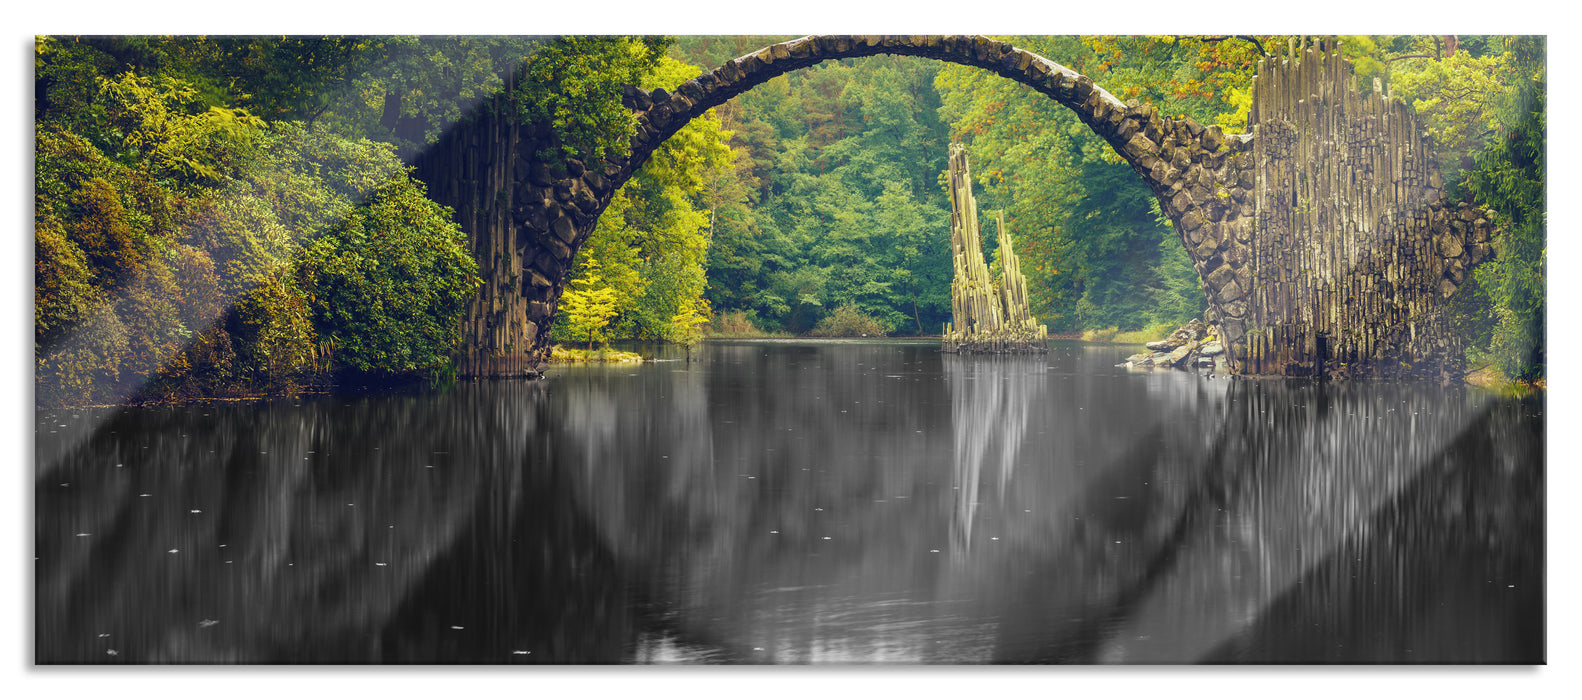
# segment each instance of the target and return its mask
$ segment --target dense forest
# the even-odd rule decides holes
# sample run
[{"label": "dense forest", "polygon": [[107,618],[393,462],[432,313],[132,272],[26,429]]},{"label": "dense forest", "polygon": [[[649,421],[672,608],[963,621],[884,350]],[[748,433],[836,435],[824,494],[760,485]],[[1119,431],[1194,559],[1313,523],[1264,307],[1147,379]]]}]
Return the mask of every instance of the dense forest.
[{"label": "dense forest", "polygon": [[[621,84],[670,88],[724,61],[786,37],[39,37],[35,46],[35,399],[46,404],[153,400],[289,389],[321,381],[445,375],[452,366],[459,318],[479,281],[463,235],[447,209],[430,200],[405,163],[486,99],[511,99],[522,119],[553,124],[565,156],[590,157],[621,149],[633,126],[619,102]],[[827,62],[760,85],[683,129],[619,192],[573,265],[555,336],[569,344],[622,338],[683,339],[706,320],[719,332],[936,334],[949,314],[948,202],[942,181],[948,143],[967,144],[982,208],[1005,211],[1038,317],[1053,330],[1134,329],[1184,321],[1202,313],[1204,301],[1184,252],[1139,177],[1070,113],[1027,87],[975,69],[916,58],[882,56]],[[1362,86],[1379,85],[1425,114],[1455,194],[1492,206],[1501,216],[1496,260],[1482,266],[1457,298],[1474,362],[1529,381],[1543,376],[1545,287],[1545,52],[1541,37],[1344,37]],[[1083,72],[1122,99],[1137,98],[1237,133],[1245,127],[1256,60],[1289,37],[1149,37],[1011,37],[1013,42]],[[499,94],[512,70],[522,75],[516,95]]]}]

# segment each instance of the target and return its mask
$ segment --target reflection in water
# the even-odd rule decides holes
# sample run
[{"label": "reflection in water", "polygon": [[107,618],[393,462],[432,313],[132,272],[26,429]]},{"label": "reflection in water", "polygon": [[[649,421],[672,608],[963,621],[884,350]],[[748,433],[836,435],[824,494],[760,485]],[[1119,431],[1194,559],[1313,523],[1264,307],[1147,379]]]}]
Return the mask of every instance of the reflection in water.
[{"label": "reflection in water", "polygon": [[1055,343],[1048,358],[943,358],[932,344],[755,342],[707,345],[701,362],[562,369],[545,382],[466,383],[449,392],[37,415],[37,659],[41,662],[302,662],[637,663],[1542,661],[1543,404],[1432,384],[1229,380],[1176,372],[1124,374],[1105,348]]},{"label": "reflection in water", "polygon": [[[575,511],[553,508],[566,476],[555,470],[524,469],[542,447],[543,387],[528,383],[500,383],[459,389],[448,395],[358,397],[121,411],[61,463],[44,468],[36,489],[37,660],[41,662],[552,662],[618,660],[622,652],[618,636],[601,641],[627,622],[615,573]],[[534,605],[518,597],[535,593],[558,598],[556,607]]]},{"label": "reflection in water", "polygon": [[956,500],[951,529],[951,554],[953,562],[964,563],[972,544],[972,528],[978,503],[983,464],[991,450],[999,456],[995,477],[996,499],[1002,501],[1028,426],[1029,410],[1034,403],[1041,403],[1048,391],[1045,380],[1046,358],[1019,355],[976,357],[951,354],[942,357],[951,388],[955,442],[954,460]]}]

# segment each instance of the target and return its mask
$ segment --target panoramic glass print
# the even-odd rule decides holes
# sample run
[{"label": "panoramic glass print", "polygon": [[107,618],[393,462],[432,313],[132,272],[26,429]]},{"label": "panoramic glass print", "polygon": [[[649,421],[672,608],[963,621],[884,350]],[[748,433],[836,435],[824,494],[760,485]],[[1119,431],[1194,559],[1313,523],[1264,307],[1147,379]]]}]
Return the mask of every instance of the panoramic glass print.
[{"label": "panoramic glass print", "polygon": [[614,37],[40,36],[35,42],[34,662],[40,664],[838,664],[1545,663],[1546,38],[1531,36],[883,36]]}]

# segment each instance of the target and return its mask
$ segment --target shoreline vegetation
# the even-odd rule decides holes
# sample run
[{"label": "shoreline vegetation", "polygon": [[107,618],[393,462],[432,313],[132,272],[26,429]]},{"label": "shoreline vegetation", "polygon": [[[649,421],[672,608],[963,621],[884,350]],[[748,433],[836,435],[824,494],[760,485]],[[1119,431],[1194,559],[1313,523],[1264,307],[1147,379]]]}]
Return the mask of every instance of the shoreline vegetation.
[{"label": "shoreline vegetation", "polygon": [[[179,404],[219,397],[267,397],[457,381],[462,324],[484,280],[467,232],[409,165],[486,98],[557,145],[529,154],[538,166],[579,170],[629,145],[637,125],[621,99],[626,87],[672,91],[721,63],[781,39],[771,37],[41,36],[34,39],[34,407]],[[973,197],[1017,232],[1015,257],[1032,312],[1062,339],[1139,346],[1206,310],[1198,273],[1148,188],[1096,133],[1071,126],[1060,106],[1012,81],[981,82],[976,68],[909,56],[877,56],[860,62],[829,61],[779,77],[682,126],[615,194],[558,278],[513,282],[564,284],[551,338],[569,347],[631,337],[691,344],[703,338],[934,338],[952,318],[946,143],[962,142],[976,166]],[[1465,327],[1467,358],[1486,384],[1543,387],[1546,368],[1546,41],[1542,36],[1341,36],[1360,78],[1386,85],[1427,119],[1447,191],[1497,212],[1496,258],[1469,271],[1452,305]],[[1267,35],[1249,43],[1208,37],[1016,36],[1017,46],[1054,58],[1114,93],[1173,114],[1194,114],[1235,134],[1245,129],[1259,47],[1307,39]],[[1008,262],[986,240],[983,261],[997,275]]]}]

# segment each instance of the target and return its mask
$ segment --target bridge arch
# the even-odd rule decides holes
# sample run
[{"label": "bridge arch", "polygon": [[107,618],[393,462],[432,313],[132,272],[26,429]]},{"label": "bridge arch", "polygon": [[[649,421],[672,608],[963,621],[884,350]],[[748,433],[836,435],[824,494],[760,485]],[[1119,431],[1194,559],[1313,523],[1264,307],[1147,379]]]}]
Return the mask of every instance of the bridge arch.
[{"label": "bridge arch", "polygon": [[548,357],[549,331],[570,264],[614,195],[663,142],[705,111],[777,76],[827,60],[887,54],[918,56],[982,68],[1032,87],[1069,109],[1131,165],[1155,195],[1196,268],[1209,308],[1206,319],[1220,329],[1235,371],[1281,374],[1319,372],[1347,357],[1354,364],[1404,349],[1410,354],[1450,358],[1458,354],[1434,309],[1441,291],[1448,298],[1472,266],[1488,255],[1488,221],[1481,211],[1441,202],[1442,184],[1427,179],[1426,146],[1410,106],[1390,105],[1381,95],[1359,96],[1347,85],[1351,71],[1337,51],[1312,47],[1260,65],[1250,135],[1229,135],[1186,116],[1166,116],[1146,102],[1122,102],[1080,73],[1031,52],[985,36],[807,36],[748,53],[669,91],[626,88],[622,103],[634,113],[637,128],[627,153],[603,162],[548,165],[533,157],[555,139],[547,125],[519,125],[507,105],[475,116],[469,129],[450,133],[416,165],[434,198],[455,208],[487,281],[464,324],[466,351],[459,369],[464,376],[534,376]]},{"label": "bridge arch", "polygon": [[[1230,252],[1236,237],[1209,223],[1237,219],[1252,183],[1249,139],[1224,135],[1217,126],[1206,128],[1190,118],[1172,119],[1145,102],[1123,103],[1086,76],[1029,51],[983,36],[809,36],[769,46],[728,62],[669,91],[627,87],[622,103],[634,113],[637,127],[626,156],[600,164],[572,162],[564,178],[556,178],[541,164],[534,173],[542,191],[525,193],[527,210],[517,214],[532,235],[546,239],[546,250],[535,253],[528,279],[547,293],[532,316],[552,316],[566,266],[588,236],[613,195],[665,141],[693,119],[769,79],[828,60],[888,54],[917,56],[982,68],[1031,87],[1063,105],[1108,142],[1140,174],[1173,221],[1205,285],[1211,304],[1238,302],[1250,284],[1240,266],[1246,257]],[[535,345],[547,345],[547,323],[529,319],[543,339]],[[1244,303],[1228,308],[1245,317]]]}]

